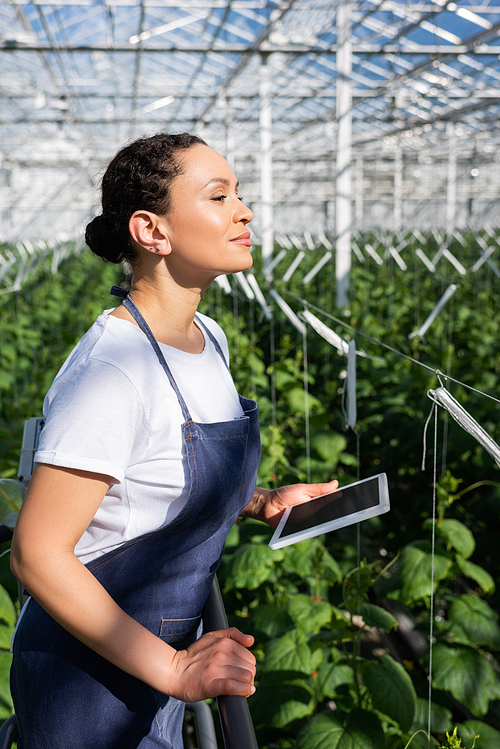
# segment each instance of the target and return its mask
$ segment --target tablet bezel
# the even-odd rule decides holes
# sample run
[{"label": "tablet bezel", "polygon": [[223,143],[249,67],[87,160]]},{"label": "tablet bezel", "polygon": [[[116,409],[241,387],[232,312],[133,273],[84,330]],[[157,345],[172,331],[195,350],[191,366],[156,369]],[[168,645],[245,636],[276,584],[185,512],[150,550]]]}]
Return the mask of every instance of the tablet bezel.
[{"label": "tablet bezel", "polygon": [[[274,550],[341,528],[349,526],[379,515],[389,511],[390,507],[387,477],[385,473],[380,473],[342,487],[335,491],[344,491],[377,478],[378,480],[379,502],[376,506],[370,507],[356,512],[286,536],[281,538],[281,533],[294,506],[287,507],[269,543],[269,548]],[[336,492],[329,492],[312,499],[315,500]]]}]

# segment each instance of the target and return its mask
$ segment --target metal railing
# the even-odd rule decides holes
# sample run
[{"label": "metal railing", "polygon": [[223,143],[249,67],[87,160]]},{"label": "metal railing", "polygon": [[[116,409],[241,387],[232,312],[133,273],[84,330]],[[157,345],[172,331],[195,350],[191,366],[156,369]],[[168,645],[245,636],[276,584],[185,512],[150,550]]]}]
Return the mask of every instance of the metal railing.
[{"label": "metal railing", "polygon": [[[230,695],[217,696],[217,702],[224,742],[225,749],[258,749],[258,747],[247,701],[245,697]],[[217,578],[215,576],[212,588],[202,613],[204,632],[208,632],[228,628],[228,623]]]}]

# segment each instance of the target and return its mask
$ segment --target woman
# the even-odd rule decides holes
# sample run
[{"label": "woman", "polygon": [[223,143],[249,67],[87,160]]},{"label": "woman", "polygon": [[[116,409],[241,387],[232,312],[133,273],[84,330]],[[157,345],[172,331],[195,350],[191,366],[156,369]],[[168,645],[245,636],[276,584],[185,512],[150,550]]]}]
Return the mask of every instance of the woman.
[{"label": "woman", "polygon": [[251,695],[254,689],[255,659],[248,649],[254,638],[231,628],[197,638],[201,615],[229,528],[240,513],[276,526],[285,507],[332,490],[337,484],[299,485],[273,491],[254,488],[260,450],[256,403],[237,396],[227,365],[227,342],[218,325],[196,311],[203,292],[218,275],[243,271],[251,266],[249,223],[253,214],[238,197],[238,183],[226,161],[196,136],[160,134],[134,142],[120,151],[108,167],[102,185],[103,214],[88,224],[86,238],[91,250],[110,262],[130,261],[134,273],[132,289],[121,306],[100,316],[64,364],[45,400],[46,423],[36,458],[37,463],[16,528],[11,553],[13,572],[32,595],[15,638],[11,686],[20,728],[19,749],[140,749],[181,747],[182,704],[223,694]]}]

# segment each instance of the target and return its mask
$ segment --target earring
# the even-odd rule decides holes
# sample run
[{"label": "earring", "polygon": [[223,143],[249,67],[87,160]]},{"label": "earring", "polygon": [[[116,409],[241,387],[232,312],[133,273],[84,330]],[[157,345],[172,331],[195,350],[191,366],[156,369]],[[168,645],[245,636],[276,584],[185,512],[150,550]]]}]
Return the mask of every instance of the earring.
[{"label": "earring", "polygon": [[150,247],[151,252],[152,251],[158,252],[162,249],[161,248],[157,246],[154,246]]}]

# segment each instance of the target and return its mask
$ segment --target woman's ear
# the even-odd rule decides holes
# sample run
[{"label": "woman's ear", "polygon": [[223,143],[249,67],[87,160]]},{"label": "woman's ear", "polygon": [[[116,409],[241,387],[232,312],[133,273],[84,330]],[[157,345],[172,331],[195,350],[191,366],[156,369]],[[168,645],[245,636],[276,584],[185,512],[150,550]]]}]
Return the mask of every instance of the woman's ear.
[{"label": "woman's ear", "polygon": [[142,248],[157,255],[168,255],[171,251],[171,245],[164,224],[156,214],[146,211],[136,211],[131,217],[129,221],[129,229],[132,239]]}]

